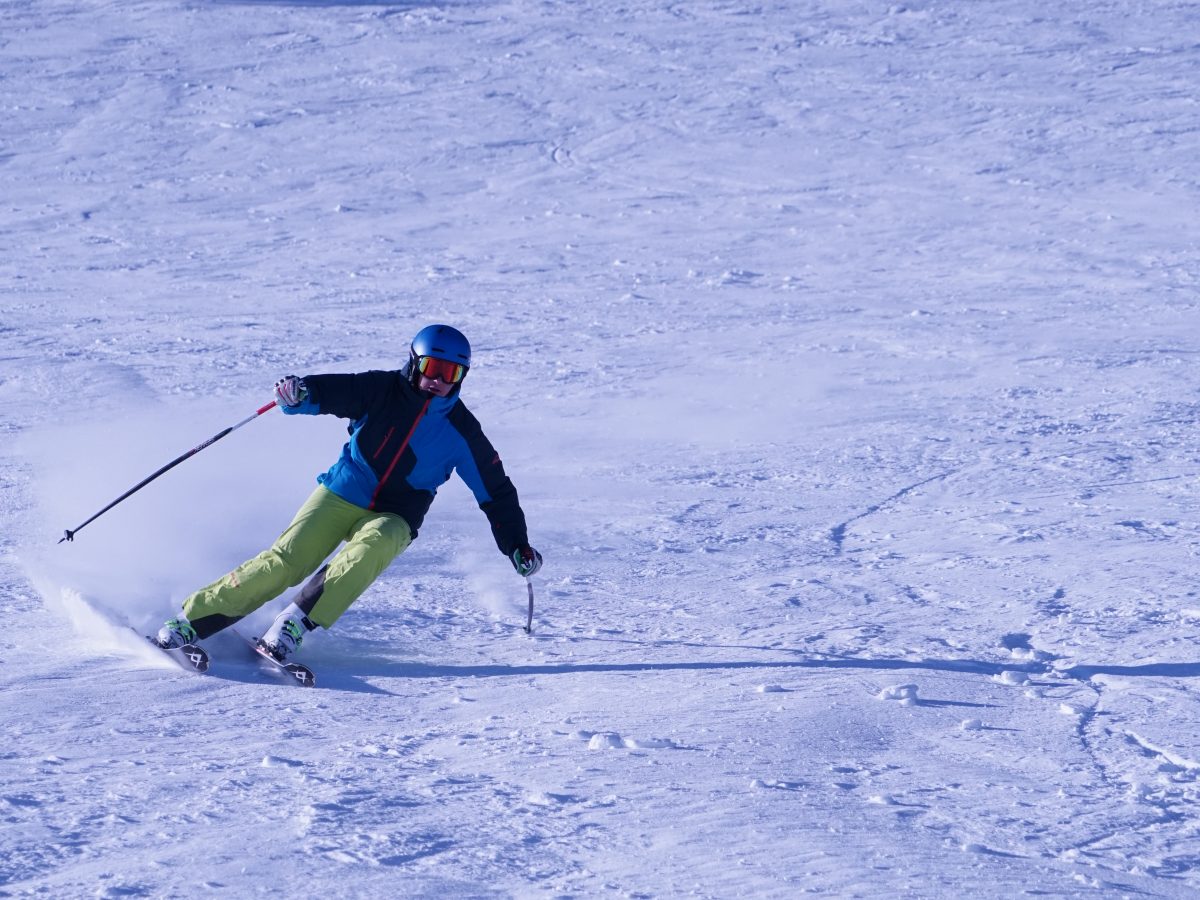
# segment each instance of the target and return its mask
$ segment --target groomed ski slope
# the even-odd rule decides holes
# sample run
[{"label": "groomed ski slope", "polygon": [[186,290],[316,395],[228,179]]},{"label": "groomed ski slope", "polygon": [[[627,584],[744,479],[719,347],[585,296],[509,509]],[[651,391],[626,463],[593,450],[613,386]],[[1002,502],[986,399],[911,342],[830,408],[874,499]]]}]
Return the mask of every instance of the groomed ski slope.
[{"label": "groomed ski slope", "polygon": [[[904,897],[1193,897],[1200,893],[1200,599],[1197,595],[1200,356],[1198,21],[1191,3],[912,2],[277,2],[9,0],[0,22],[0,897]],[[461,327],[477,352],[462,394],[504,456],[543,554],[533,635],[523,634],[525,591],[460,482],[443,489],[418,540],[338,624],[302,649],[321,686],[300,691],[261,667],[232,634],[212,639],[210,674],[189,676],[127,629],[153,630],[190,592],[269,544],[338,453],[345,423],[269,414],[195,457],[60,545],[57,538],[156,468],[267,402],[277,376],[401,366],[412,333],[433,320]],[[244,625],[263,629],[278,603]]]}]

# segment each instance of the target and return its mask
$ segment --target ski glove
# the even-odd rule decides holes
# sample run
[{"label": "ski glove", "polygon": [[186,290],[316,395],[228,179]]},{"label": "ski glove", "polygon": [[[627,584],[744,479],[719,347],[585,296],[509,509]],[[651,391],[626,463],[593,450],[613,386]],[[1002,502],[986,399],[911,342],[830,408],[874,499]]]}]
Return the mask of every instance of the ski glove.
[{"label": "ski glove", "polygon": [[298,406],[304,402],[307,397],[307,389],[303,380],[296,376],[290,375],[280,379],[275,383],[274,391],[277,401],[283,406],[291,408]]},{"label": "ski glove", "polygon": [[532,576],[541,568],[543,560],[540,553],[527,544],[513,551],[510,558],[518,574],[527,577]]}]

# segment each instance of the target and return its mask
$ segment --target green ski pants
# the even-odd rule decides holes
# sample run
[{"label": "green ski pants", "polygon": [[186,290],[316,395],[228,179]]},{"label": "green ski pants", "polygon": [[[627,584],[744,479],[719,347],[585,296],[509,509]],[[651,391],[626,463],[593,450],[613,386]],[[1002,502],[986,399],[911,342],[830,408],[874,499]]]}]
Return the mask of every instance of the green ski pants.
[{"label": "green ski pants", "polygon": [[395,514],[375,512],[343,500],[323,486],[319,485],[272,547],[185,599],[182,610],[203,638],[249,614],[312,574],[341,543],[346,542],[323,572],[323,585],[318,578],[305,588],[305,601],[302,605],[310,621],[328,629],[412,541],[409,523]]}]

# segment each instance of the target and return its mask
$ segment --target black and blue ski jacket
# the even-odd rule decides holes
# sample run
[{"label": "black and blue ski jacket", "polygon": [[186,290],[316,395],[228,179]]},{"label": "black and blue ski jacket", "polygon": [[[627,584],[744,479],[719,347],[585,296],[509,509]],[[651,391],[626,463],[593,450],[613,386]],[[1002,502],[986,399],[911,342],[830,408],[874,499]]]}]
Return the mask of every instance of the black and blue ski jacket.
[{"label": "black and blue ski jacket", "polygon": [[344,500],[368,509],[397,514],[405,519],[415,537],[439,487],[456,471],[472,492],[489,521],[498,547],[507,556],[528,543],[527,527],[515,487],[505,472],[500,458],[474,416],[459,399],[457,391],[445,398],[418,391],[400,371],[370,371],[356,374],[323,374],[302,376],[309,395],[298,407],[281,407],[286,414],[328,414],[350,419],[350,437],[336,463],[317,481]]}]

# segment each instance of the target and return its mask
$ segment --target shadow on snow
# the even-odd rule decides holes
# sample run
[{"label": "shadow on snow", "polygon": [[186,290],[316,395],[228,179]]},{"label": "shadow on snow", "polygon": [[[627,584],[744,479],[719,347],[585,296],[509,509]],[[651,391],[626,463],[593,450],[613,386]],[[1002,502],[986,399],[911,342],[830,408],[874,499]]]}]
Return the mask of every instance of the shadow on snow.
[{"label": "shadow on snow", "polygon": [[[645,662],[622,662],[458,665],[412,661],[393,661],[365,655],[356,656],[353,662],[345,661],[354,671],[334,664],[315,662],[319,688],[387,694],[391,692],[364,681],[370,678],[489,678],[605,674],[623,674],[720,671],[843,670],[891,672],[924,671],[958,673],[994,677],[1007,673],[1021,673],[1029,676],[1085,682],[1098,675],[1179,678],[1200,677],[1200,662],[1162,663],[1129,666],[1119,665],[1081,665],[1059,668],[1042,661],[993,662],[980,660],[924,658],[920,659],[867,658],[825,653],[802,659],[751,660],[740,659]],[[756,650],[779,653],[804,653],[810,651],[791,651],[777,647],[725,646],[731,650]],[[978,706],[982,705],[957,701],[922,699],[922,705],[957,706]],[[685,644],[712,650],[716,647],[697,644]]]},{"label": "shadow on snow", "polygon": [[604,673],[644,673],[651,672],[804,669],[843,669],[885,671],[930,671],[972,674],[995,677],[1007,672],[1084,681],[1098,675],[1116,675],[1130,677],[1200,677],[1200,663],[1158,663],[1135,666],[1079,665],[1060,669],[1037,661],[999,663],[976,660],[864,658],[832,655],[800,660],[737,660],[511,665],[502,664],[462,665],[371,660],[359,675],[416,678],[456,677],[507,677]]}]

